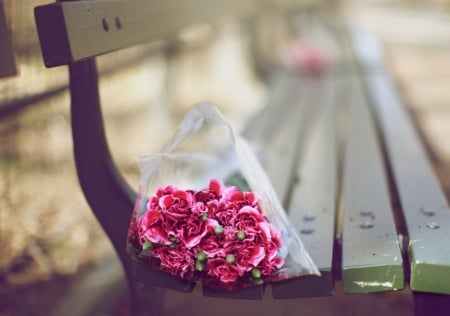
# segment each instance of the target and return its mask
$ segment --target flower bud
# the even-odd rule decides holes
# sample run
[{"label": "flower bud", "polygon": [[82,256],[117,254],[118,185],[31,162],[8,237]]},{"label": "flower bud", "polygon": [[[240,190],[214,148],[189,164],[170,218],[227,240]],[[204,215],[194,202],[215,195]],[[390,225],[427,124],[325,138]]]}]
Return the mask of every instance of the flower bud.
[{"label": "flower bud", "polygon": [[153,244],[151,241],[147,240],[143,245],[143,247],[142,245],[143,250],[148,250],[152,248]]},{"label": "flower bud", "polygon": [[198,260],[197,260],[195,264],[195,269],[198,271],[202,271],[204,268],[204,263]]},{"label": "flower bud", "polygon": [[245,239],[246,235],[244,231],[238,231],[236,234],[237,238],[240,240],[241,240]]},{"label": "flower bud", "polygon": [[225,257],[227,258],[225,259],[228,264],[231,264],[235,262],[235,256],[233,254],[229,254]]},{"label": "flower bud", "polygon": [[261,277],[261,270],[257,268],[253,268],[251,272],[253,277],[253,278],[257,278],[257,279]]},{"label": "flower bud", "polygon": [[219,225],[214,228],[214,232],[217,234],[221,234],[225,231],[224,230],[223,226]]},{"label": "flower bud", "polygon": [[207,257],[205,252],[201,251],[197,254],[196,258],[200,261],[205,261]]}]

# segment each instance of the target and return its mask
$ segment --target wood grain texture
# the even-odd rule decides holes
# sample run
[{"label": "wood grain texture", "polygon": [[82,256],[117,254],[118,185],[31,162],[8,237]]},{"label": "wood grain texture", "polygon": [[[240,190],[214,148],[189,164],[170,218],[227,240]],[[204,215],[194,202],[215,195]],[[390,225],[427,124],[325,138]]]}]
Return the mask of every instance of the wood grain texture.
[{"label": "wood grain texture", "polygon": [[450,294],[450,283],[441,276],[450,274],[450,251],[448,247],[450,240],[450,209],[442,188],[432,168],[426,153],[414,128],[393,87],[388,78],[382,74],[368,76],[369,87],[371,85],[375,106],[381,122],[398,191],[409,234],[409,255],[411,270],[411,278],[410,285],[412,290]]},{"label": "wood grain texture", "polygon": [[290,220],[299,233],[308,252],[322,274],[320,277],[314,276],[309,276],[273,284],[273,297],[280,298],[311,297],[332,295],[333,289],[332,263],[334,240],[337,181],[336,122],[335,111],[335,78],[328,74],[316,81],[316,88],[320,93],[313,92],[308,99],[310,104],[314,103],[314,107],[318,108],[320,116],[311,128],[311,132],[302,149],[304,158],[295,170],[296,178],[300,181],[294,182],[288,211]]},{"label": "wood grain texture", "polygon": [[401,253],[392,211],[388,186],[379,143],[376,134],[375,127],[370,115],[369,106],[360,82],[356,79],[350,81],[349,88],[351,95],[348,134],[344,161],[342,197],[343,217],[342,256],[342,264],[344,288],[347,293],[365,293],[401,289],[404,285],[404,278]]}]

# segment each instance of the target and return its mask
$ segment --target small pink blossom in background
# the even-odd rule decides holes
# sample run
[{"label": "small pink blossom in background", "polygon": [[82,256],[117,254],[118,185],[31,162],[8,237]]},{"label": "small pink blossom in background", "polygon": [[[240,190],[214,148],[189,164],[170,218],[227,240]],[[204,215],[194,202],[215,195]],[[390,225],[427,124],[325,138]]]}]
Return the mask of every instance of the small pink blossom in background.
[{"label": "small pink blossom in background", "polygon": [[226,187],[220,180],[212,179],[208,188],[197,191],[182,190],[172,185],[159,188],[146,205],[146,212],[136,219],[137,232],[142,258],[151,258],[150,262],[157,262],[160,269],[177,276],[188,279],[200,275],[210,284],[226,289],[235,289],[252,282],[258,284],[265,279],[269,279],[272,274],[284,265],[284,260],[277,254],[282,245],[280,234],[264,215],[253,192],[241,192],[235,187]]},{"label": "small pink blossom in background", "polygon": [[297,70],[312,73],[320,73],[330,68],[334,62],[333,56],[322,48],[318,46],[308,42],[300,39],[293,42],[283,50],[282,59],[285,65],[295,70]]}]

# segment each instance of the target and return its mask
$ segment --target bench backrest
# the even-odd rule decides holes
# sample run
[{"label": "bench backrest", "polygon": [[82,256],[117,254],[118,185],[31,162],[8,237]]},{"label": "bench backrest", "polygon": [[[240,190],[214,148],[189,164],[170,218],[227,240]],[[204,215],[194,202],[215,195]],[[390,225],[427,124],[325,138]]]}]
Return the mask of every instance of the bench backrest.
[{"label": "bench backrest", "polygon": [[251,9],[254,5],[253,0],[245,1],[232,0],[228,1],[215,0],[211,1],[198,0],[168,1],[158,1],[136,0],[125,1],[109,0],[105,1],[97,0],[80,0],[76,1],[60,1],[47,5],[35,7],[35,16],[45,64],[49,67],[65,65],[131,46],[176,35],[183,28],[192,24],[211,20],[231,14],[238,14]]}]

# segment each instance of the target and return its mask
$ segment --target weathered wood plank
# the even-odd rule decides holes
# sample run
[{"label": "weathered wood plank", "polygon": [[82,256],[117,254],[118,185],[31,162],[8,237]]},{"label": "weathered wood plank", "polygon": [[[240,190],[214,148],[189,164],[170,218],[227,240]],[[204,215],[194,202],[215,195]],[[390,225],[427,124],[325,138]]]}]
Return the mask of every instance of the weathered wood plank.
[{"label": "weathered wood plank", "polygon": [[368,102],[359,82],[356,78],[348,88],[351,94],[348,135],[344,161],[342,199],[343,214],[342,259],[342,265],[344,289],[346,293],[365,293],[401,289],[404,285],[404,278],[401,254],[390,202],[389,191],[384,169],[380,146],[377,140],[374,123],[371,119]]},{"label": "weathered wood plank", "polygon": [[[410,287],[416,291],[450,294],[450,283],[445,276],[450,275],[450,249],[448,245],[450,241],[450,209],[442,188],[434,172],[424,147],[396,89],[392,80],[382,67],[374,67],[380,64],[381,50],[372,37],[354,37],[356,51],[363,68],[366,72],[365,78],[374,109],[379,120],[390,163],[392,168],[409,236],[409,243],[408,252],[411,270]],[[362,47],[366,46],[367,41],[371,41],[372,49],[375,53],[369,60]]]},{"label": "weathered wood plank", "polygon": [[273,93],[267,104],[261,113],[251,120],[248,127],[243,134],[255,148],[281,202],[286,206],[287,199],[290,192],[290,188],[295,175],[293,171],[300,158],[299,151],[307,138],[310,125],[315,121],[320,107],[316,106],[314,98],[320,91],[321,86],[313,79],[300,73],[285,71],[281,71],[276,77],[273,83]]},{"label": "weathered wood plank", "polygon": [[408,251],[411,268],[411,276],[410,285],[413,290],[440,293],[450,294],[450,282],[441,276],[450,274],[450,249],[447,245],[450,241],[450,210],[445,195],[431,166],[426,153],[414,128],[393,87],[393,83],[385,75],[381,73],[367,78],[378,114],[382,124],[389,155],[393,170],[407,226],[409,238],[409,247]]},{"label": "weathered wood plank", "polygon": [[222,16],[236,13],[251,8],[253,1],[188,0],[175,1],[147,0],[130,0],[126,1],[114,0],[80,0],[78,1],[60,1],[35,8],[35,18],[45,64],[49,67],[56,66],[78,61],[147,41],[158,39],[172,35],[189,25],[214,19]]},{"label": "weathered wood plank", "polygon": [[299,182],[294,187],[289,204],[289,218],[298,231],[307,250],[322,274],[321,276],[311,276],[294,279],[272,285],[272,293],[275,298],[311,297],[332,295],[333,289],[332,262],[334,240],[337,178],[336,126],[335,105],[335,79],[329,75],[322,78],[316,78],[320,93],[313,93],[314,100],[308,100],[307,104],[312,104],[321,110],[320,116],[317,123],[313,126],[311,134],[304,146],[304,157],[301,164],[295,169]]}]

